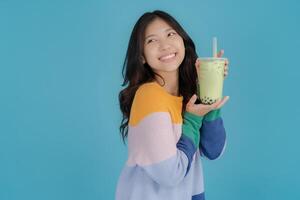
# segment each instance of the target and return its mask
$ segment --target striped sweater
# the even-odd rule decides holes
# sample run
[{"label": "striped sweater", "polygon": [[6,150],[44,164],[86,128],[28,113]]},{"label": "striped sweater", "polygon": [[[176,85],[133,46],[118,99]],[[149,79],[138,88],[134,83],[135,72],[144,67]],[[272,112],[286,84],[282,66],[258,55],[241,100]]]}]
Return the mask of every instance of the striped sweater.
[{"label": "striped sweater", "polygon": [[115,196],[115,200],[201,200],[205,199],[204,192],[204,186],[201,156],[212,160],[221,156],[225,148],[226,139],[226,135],[221,116],[220,109],[212,111],[207,114],[203,117],[185,111],[183,118],[181,114],[183,96],[174,96],[165,91],[165,89],[155,82],[150,82],[140,86],[135,95],[131,109],[128,127],[128,158],[126,163],[121,172],[117,185]]}]

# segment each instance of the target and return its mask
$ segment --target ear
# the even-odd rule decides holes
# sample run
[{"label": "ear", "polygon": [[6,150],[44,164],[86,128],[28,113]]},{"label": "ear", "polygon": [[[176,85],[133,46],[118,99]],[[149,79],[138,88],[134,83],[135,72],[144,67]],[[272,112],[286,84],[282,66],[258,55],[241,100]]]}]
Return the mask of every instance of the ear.
[{"label": "ear", "polygon": [[141,56],[141,58],[144,65],[146,62],[144,56]]}]

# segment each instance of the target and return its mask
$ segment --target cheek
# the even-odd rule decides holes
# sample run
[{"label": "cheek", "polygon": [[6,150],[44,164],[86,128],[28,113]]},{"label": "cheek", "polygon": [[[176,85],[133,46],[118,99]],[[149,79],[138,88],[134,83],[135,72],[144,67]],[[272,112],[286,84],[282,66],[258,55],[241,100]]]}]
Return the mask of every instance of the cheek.
[{"label": "cheek", "polygon": [[156,53],[155,48],[147,47],[149,48],[145,48],[144,51],[145,59],[149,62],[150,60],[150,62],[154,60],[156,57]]},{"label": "cheek", "polygon": [[186,52],[185,51],[185,48],[184,43],[182,38],[177,38],[175,42],[176,46],[177,49],[182,53]]},{"label": "cheek", "polygon": [[184,59],[185,53],[185,47],[183,42],[184,41],[178,43],[178,49],[180,50],[181,54],[181,55]]},{"label": "cheek", "polygon": [[183,40],[181,40],[180,45],[183,52],[185,52],[185,48]]}]

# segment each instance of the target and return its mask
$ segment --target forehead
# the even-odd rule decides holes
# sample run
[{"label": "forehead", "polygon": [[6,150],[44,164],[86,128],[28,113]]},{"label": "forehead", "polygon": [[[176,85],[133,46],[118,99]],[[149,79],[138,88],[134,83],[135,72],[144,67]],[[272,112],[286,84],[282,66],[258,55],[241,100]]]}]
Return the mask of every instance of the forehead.
[{"label": "forehead", "polygon": [[164,32],[169,30],[172,29],[173,29],[170,25],[163,20],[159,18],[158,18],[153,21],[146,27],[145,34],[146,37],[152,35],[157,35]]}]

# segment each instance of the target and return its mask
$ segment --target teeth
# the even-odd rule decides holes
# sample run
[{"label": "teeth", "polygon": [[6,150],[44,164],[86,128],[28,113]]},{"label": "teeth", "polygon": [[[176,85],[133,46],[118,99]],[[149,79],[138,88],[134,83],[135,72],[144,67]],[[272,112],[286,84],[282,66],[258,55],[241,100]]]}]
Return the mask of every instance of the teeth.
[{"label": "teeth", "polygon": [[160,60],[165,60],[175,57],[175,53],[168,55],[160,58]]}]

